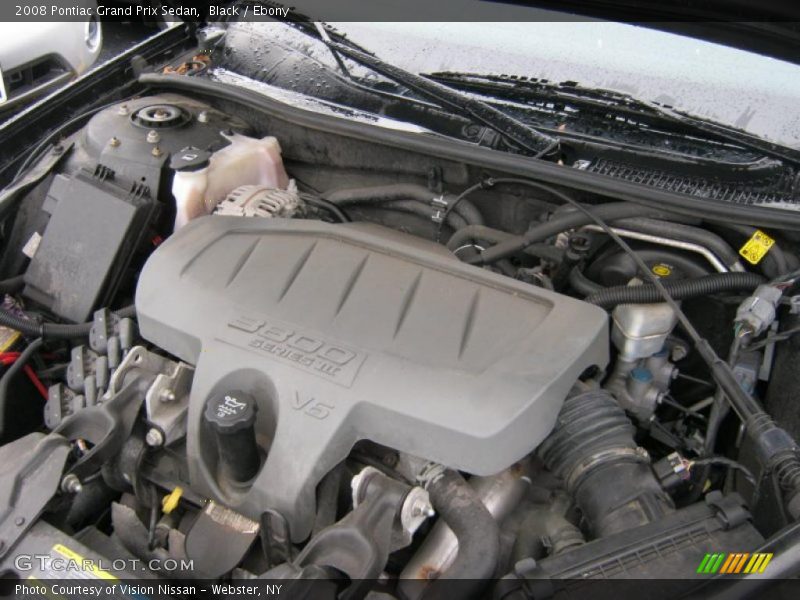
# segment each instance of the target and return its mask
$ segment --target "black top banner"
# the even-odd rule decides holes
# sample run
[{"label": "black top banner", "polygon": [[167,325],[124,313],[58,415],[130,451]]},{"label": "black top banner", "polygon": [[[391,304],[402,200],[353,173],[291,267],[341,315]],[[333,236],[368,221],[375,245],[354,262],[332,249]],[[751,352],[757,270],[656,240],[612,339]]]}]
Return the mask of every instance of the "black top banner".
[{"label": "black top banner", "polygon": [[702,2],[691,0],[547,0],[533,1],[511,0],[332,0],[204,0],[200,1],[176,0],[11,0],[0,3],[0,22],[81,21],[94,18],[103,21],[177,21],[196,22],[238,20],[244,21],[283,20],[342,21],[567,21],[595,19],[629,22],[735,22],[791,24],[793,30],[800,33],[800,4],[793,0],[713,0]]}]

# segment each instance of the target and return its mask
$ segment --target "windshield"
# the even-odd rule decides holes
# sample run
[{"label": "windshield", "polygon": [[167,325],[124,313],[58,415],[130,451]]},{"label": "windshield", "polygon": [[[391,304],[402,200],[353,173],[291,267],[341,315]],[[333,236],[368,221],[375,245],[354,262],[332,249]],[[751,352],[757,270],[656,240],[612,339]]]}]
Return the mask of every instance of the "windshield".
[{"label": "windshield", "polygon": [[[637,99],[657,102],[737,128],[789,147],[800,148],[800,67],[786,62],[712,43],[632,25],[607,22],[436,23],[402,22],[387,23],[337,22],[330,25],[384,60],[416,73],[447,71],[497,75],[501,74],[546,79],[553,82],[574,81],[585,87],[606,89],[629,94]],[[317,59],[335,65],[331,56],[317,55]],[[284,27],[277,24],[257,23],[257,27]]]}]

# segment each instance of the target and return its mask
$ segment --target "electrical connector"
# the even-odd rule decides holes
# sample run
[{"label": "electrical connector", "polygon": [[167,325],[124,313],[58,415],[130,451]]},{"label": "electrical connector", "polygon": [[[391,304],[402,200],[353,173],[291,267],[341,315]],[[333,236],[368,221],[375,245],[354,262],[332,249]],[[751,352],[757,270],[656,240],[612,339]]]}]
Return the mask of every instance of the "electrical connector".
[{"label": "electrical connector", "polygon": [[774,321],[776,316],[776,309],[781,299],[783,292],[780,288],[765,284],[758,287],[752,295],[744,300],[737,309],[735,321],[743,327],[745,331],[753,336],[757,336],[764,332]]}]

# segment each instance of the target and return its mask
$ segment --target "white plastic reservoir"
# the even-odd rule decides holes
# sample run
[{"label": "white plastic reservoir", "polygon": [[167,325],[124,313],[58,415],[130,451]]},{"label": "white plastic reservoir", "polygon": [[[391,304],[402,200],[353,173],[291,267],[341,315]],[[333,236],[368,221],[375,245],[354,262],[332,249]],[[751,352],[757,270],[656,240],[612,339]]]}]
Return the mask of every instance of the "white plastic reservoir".
[{"label": "white plastic reservoir", "polygon": [[280,146],[276,138],[270,136],[258,139],[234,133],[230,135],[223,134],[232,143],[211,155],[207,166],[196,170],[184,170],[176,172],[173,179],[172,192],[176,202],[175,231],[179,229],[193,218],[211,213],[218,204],[235,188],[245,185],[257,185],[286,190],[289,180],[282,162]]}]

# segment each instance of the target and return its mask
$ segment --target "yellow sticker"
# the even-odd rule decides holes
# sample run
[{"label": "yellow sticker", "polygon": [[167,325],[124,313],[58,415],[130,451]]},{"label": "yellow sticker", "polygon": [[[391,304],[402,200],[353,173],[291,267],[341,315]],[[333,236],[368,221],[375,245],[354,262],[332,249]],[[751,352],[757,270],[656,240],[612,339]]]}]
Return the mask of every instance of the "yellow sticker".
[{"label": "yellow sticker", "polygon": [[5,352],[10,350],[11,348],[21,337],[20,333],[9,328],[0,326],[0,352]]},{"label": "yellow sticker", "polygon": [[668,277],[672,272],[671,267],[662,263],[658,263],[652,267],[652,272],[660,277]]},{"label": "yellow sticker", "polygon": [[739,254],[750,263],[754,265],[758,264],[763,258],[774,244],[775,240],[761,230],[756,230],[754,233],[740,249]]},{"label": "yellow sticker", "polygon": [[118,581],[118,578],[96,565],[95,561],[86,558],[62,544],[54,544],[52,550],[73,563],[79,566],[84,573],[88,575],[92,575],[97,578],[112,581]]}]

